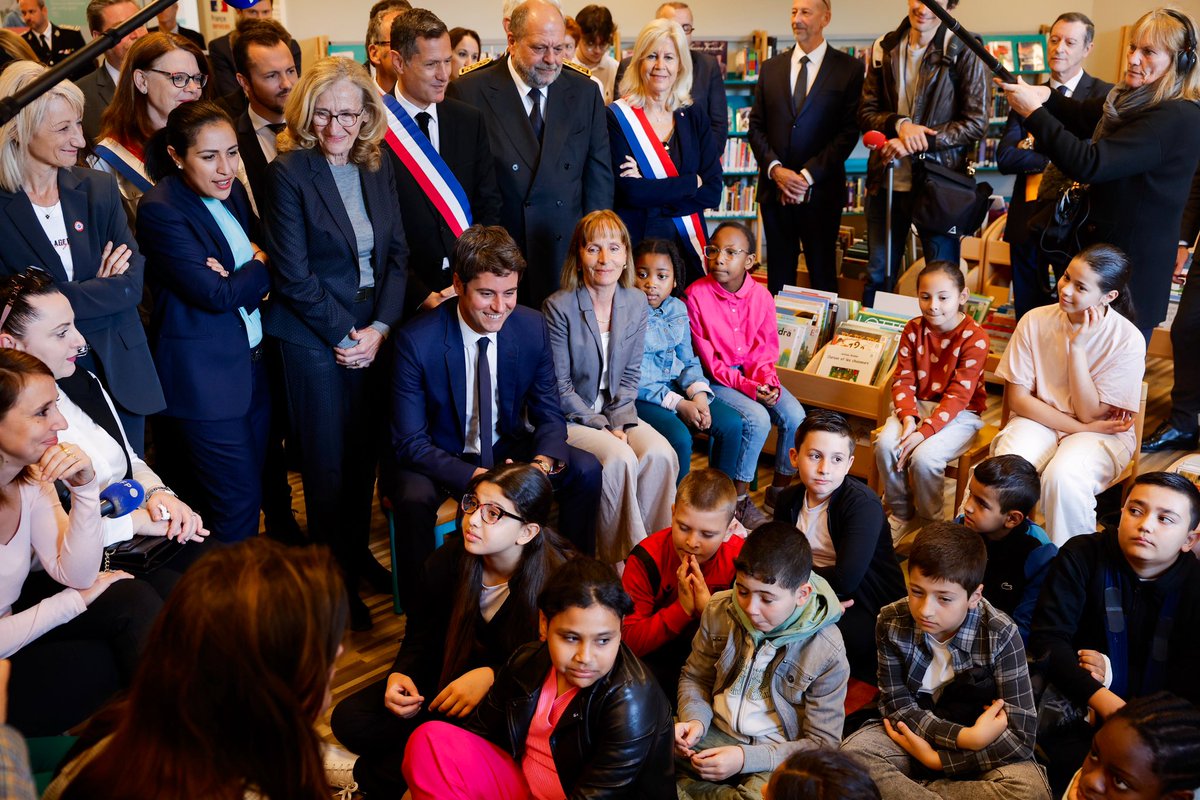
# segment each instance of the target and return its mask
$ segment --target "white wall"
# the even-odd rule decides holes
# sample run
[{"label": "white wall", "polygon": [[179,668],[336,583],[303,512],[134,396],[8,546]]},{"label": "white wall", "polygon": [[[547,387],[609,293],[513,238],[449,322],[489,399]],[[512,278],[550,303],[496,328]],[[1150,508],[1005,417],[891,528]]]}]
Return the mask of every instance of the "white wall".
[{"label": "white wall", "polygon": [[[1048,4],[1039,0],[963,0],[955,13],[964,26],[979,34],[1035,32],[1041,24],[1049,24],[1058,13],[1071,9],[1091,15],[1097,26],[1097,46],[1087,66],[1090,72],[1113,81],[1116,77],[1120,26],[1130,24],[1143,12],[1163,4],[1154,0],[1074,0]],[[791,0],[691,0],[699,38],[744,38],[754,29],[765,29],[783,39],[791,36],[788,21]],[[362,42],[366,17],[373,0],[344,0],[335,4],[324,0],[286,0],[286,22],[294,35],[301,38],[327,34],[332,42]],[[907,8],[903,0],[833,0],[834,16],[827,34],[833,38],[857,37],[868,40],[897,25]],[[501,0],[428,0],[427,7],[439,14],[450,27],[460,25],[477,29],[487,42],[495,44],[503,37],[500,19]],[[652,14],[658,0],[608,0],[608,4],[625,39],[631,39]],[[1174,0],[1174,5],[1200,18],[1200,0]],[[565,0],[568,13],[586,4],[586,0]]]}]

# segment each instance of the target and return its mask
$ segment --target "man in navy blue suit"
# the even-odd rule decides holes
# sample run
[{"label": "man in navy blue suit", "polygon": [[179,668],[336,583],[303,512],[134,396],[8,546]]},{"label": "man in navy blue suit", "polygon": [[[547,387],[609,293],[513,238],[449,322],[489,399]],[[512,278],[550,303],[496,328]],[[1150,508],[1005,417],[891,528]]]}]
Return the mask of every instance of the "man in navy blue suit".
[{"label": "man in navy blue suit", "polygon": [[432,550],[437,508],[447,496],[461,497],[472,477],[508,460],[532,462],[550,475],[560,502],[559,529],[585,553],[594,552],[596,514],[600,496],[601,467],[594,456],[566,444],[566,422],[560,407],[552,353],[541,313],[517,304],[517,288],[527,265],[512,237],[502,227],[473,225],[456,241],[452,258],[457,298],[415,318],[396,332],[392,432],[397,469],[389,494],[404,537],[399,579],[402,604],[409,601],[403,594],[415,587],[421,565]]},{"label": "man in navy blue suit", "polygon": [[856,59],[830,45],[822,35],[832,16],[827,0],[793,0],[791,22],[797,46],[768,60],[763,66],[750,116],[748,139],[760,168],[758,195],[768,252],[768,287],[773,294],[795,280],[798,257],[802,244],[811,287],[837,292],[836,243],[846,195],[844,162],[854,147],[858,133],[856,115],[864,79],[864,66]]}]

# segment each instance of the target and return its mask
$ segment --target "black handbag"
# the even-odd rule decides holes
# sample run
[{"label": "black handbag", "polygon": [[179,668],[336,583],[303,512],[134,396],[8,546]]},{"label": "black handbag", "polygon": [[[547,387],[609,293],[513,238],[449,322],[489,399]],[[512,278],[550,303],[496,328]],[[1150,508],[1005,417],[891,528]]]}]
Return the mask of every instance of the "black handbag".
[{"label": "black handbag", "polygon": [[162,536],[134,535],[131,539],[114,544],[105,549],[103,555],[103,567],[104,571],[123,570],[139,577],[150,574],[168,562],[186,545]]},{"label": "black handbag", "polygon": [[949,236],[963,236],[971,234],[979,228],[985,218],[993,189],[987,182],[977,184],[974,178],[951,169],[922,154],[913,162],[915,194],[913,206],[912,221],[918,228]]},{"label": "black handbag", "polygon": [[1048,256],[1051,263],[1066,263],[1083,248],[1080,238],[1080,231],[1088,217],[1090,209],[1088,186],[1075,182],[1063,189],[1054,203],[1044,203],[1029,217],[1028,226],[1032,241],[1038,242],[1042,252]]}]

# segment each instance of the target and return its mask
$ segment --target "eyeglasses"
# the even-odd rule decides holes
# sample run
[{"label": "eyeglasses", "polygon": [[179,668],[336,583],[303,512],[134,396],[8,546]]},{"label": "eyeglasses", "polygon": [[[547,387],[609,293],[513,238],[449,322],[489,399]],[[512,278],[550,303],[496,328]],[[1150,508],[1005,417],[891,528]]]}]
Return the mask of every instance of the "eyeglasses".
[{"label": "eyeglasses", "polygon": [[471,514],[478,510],[480,511],[483,521],[488,524],[494,524],[506,517],[525,523],[525,519],[515,514],[509,512],[494,503],[481,503],[475,494],[465,494],[460,502],[460,507],[464,513]]},{"label": "eyeglasses", "polygon": [[690,24],[684,24],[680,26],[685,34],[686,35],[691,35],[694,30],[694,26]]},{"label": "eyeglasses", "polygon": [[357,112],[350,112],[346,111],[334,113],[324,109],[313,110],[312,121],[316,124],[322,126],[328,125],[333,118],[344,128],[348,128],[353,127],[366,112],[365,108]]},{"label": "eyeglasses", "polygon": [[386,46],[390,46],[391,43],[389,38],[389,40],[378,40],[374,41],[374,45]]},{"label": "eyeglasses", "polygon": [[202,73],[192,74],[181,72],[169,72],[149,67],[146,71],[160,74],[168,78],[175,87],[181,89],[186,88],[190,82],[196,83],[199,88],[203,89],[207,85],[208,76]]},{"label": "eyeglasses", "polygon": [[25,272],[19,273],[11,277],[5,295],[5,304],[0,315],[0,331],[2,331],[16,303],[21,297],[25,293],[52,281],[50,274],[39,268],[30,266]]},{"label": "eyeglasses", "polygon": [[728,258],[732,259],[740,255],[748,253],[748,250],[729,247],[721,248],[714,245],[707,245],[704,252],[708,258],[715,258],[722,253]]}]

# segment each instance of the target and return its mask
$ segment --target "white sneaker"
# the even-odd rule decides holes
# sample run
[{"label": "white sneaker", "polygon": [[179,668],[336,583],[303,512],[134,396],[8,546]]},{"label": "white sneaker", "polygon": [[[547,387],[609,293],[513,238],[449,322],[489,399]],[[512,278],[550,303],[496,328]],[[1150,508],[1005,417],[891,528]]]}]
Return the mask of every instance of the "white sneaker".
[{"label": "white sneaker", "polygon": [[328,782],[331,787],[338,790],[334,796],[340,800],[351,800],[358,787],[353,775],[353,769],[358,757],[339,746],[323,742],[322,747],[325,774]]},{"label": "white sneaker", "polygon": [[922,526],[921,524],[922,520],[917,516],[907,519],[903,519],[898,517],[893,514],[889,514],[888,522],[894,547],[898,545],[905,536],[912,531]]}]

